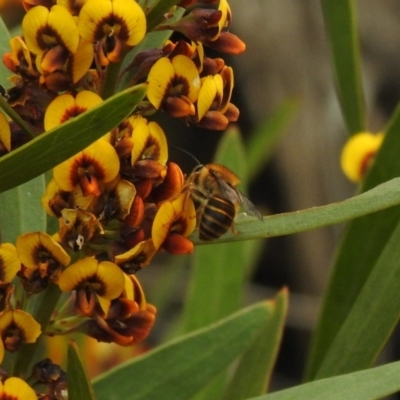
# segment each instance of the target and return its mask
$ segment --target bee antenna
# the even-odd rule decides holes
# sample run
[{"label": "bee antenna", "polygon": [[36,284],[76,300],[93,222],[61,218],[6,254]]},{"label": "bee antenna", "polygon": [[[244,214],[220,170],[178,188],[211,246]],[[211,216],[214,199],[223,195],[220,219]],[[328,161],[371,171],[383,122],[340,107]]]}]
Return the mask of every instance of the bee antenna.
[{"label": "bee antenna", "polygon": [[184,153],[191,157],[198,165],[201,165],[200,161],[191,153],[188,151],[180,147],[172,145],[170,145],[170,147],[175,149],[179,150]]}]

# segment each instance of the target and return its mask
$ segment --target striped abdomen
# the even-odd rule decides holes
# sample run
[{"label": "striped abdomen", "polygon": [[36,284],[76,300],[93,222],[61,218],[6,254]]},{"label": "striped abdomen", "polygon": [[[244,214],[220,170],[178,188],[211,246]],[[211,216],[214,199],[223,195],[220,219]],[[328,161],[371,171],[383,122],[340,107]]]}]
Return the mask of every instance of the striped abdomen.
[{"label": "striped abdomen", "polygon": [[201,212],[199,224],[199,238],[202,240],[213,240],[218,238],[228,231],[232,226],[236,211],[235,207],[231,201],[218,196],[214,196],[209,199]]}]

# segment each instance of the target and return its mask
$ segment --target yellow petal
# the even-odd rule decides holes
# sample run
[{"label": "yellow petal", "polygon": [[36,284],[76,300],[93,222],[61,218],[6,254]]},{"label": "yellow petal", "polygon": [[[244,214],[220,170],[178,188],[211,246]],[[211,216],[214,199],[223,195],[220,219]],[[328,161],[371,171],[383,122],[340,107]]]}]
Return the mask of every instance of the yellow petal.
[{"label": "yellow petal", "polygon": [[[122,22],[122,26],[119,35],[120,40],[124,42],[130,46],[134,46],[140,42],[144,38],[146,31],[146,18],[144,13],[142,9],[136,1],[118,0],[113,0],[113,13],[116,18],[120,18]],[[123,34],[125,36],[120,36]]]},{"label": "yellow petal", "polygon": [[12,310],[12,317],[14,324],[18,326],[25,334],[25,343],[34,343],[40,334],[41,330],[40,324],[28,313],[21,310]]},{"label": "yellow petal", "polygon": [[56,242],[51,236],[43,232],[32,232],[18,236],[16,243],[16,251],[21,262],[26,268],[35,269],[39,267],[40,260],[39,257],[39,253],[44,251],[55,261],[64,266],[67,266],[70,262],[70,256],[65,251],[60,244]]},{"label": "yellow petal", "polygon": [[134,145],[133,146],[131,156],[131,162],[133,166],[142,155],[145,149],[146,144],[149,136],[149,129],[147,121],[145,118],[139,118],[134,121],[134,130],[132,136]]},{"label": "yellow petal", "polygon": [[124,275],[120,268],[115,264],[108,261],[99,262],[94,258],[88,257],[77,262],[66,269],[62,274],[59,280],[60,289],[65,292],[69,292],[78,288],[85,284],[91,285],[99,296],[108,299],[113,299],[118,297],[122,292],[124,288]]},{"label": "yellow petal", "polygon": [[66,270],[64,270],[59,279],[59,285],[60,289],[64,292],[69,292],[76,289],[81,284],[96,274],[98,262],[95,258],[91,257],[86,257],[69,266]]},{"label": "yellow petal", "polygon": [[221,84],[221,88],[223,92],[221,103],[218,110],[222,113],[226,112],[229,106],[232,93],[234,85],[234,80],[233,69],[230,67],[225,66],[220,73],[220,75],[222,78],[223,84]]},{"label": "yellow petal", "polygon": [[49,105],[45,112],[44,125],[46,131],[51,129],[72,118],[101,103],[102,101],[101,97],[90,91],[82,91],[77,94],[75,99],[71,94],[63,94],[56,97]]},{"label": "yellow petal", "polygon": [[63,94],[56,97],[49,105],[46,110],[44,120],[44,126],[46,131],[51,129],[59,125],[65,121],[68,116],[65,111],[71,109],[75,106],[75,101],[74,97],[70,94]]},{"label": "yellow petal", "polygon": [[168,146],[166,137],[164,132],[162,128],[155,122],[148,122],[149,134],[149,139],[152,144],[153,142],[156,149],[156,151],[151,158],[157,161],[162,165],[166,165],[168,158]]},{"label": "yellow petal", "polygon": [[14,245],[10,243],[4,243],[0,245],[0,282],[11,282],[13,278],[14,278],[21,267],[21,263],[17,255],[16,249]]},{"label": "yellow petal", "polygon": [[15,377],[9,377],[5,382],[2,386],[3,386],[1,393],[11,399],[32,400],[38,400],[35,391],[23,380],[19,378]]},{"label": "yellow petal", "polygon": [[368,132],[361,132],[354,135],[348,139],[342,151],[341,158],[341,166],[344,173],[349,179],[355,182],[362,180],[369,165],[373,157],[380,147],[384,137],[383,133],[375,134]]},{"label": "yellow petal", "polygon": [[112,12],[112,2],[109,0],[88,0],[84,5],[81,10],[79,14],[78,23],[78,27],[80,35],[83,39],[87,41],[92,43],[101,39],[104,35],[103,30],[101,25],[104,21]]},{"label": "yellow petal", "polygon": [[39,253],[45,251],[52,259],[65,267],[71,262],[71,258],[61,246],[49,235],[43,232],[31,232],[18,236],[16,243],[17,254],[22,264],[24,264],[26,268],[34,269],[38,268],[40,262],[39,257]]},{"label": "yellow petal", "polygon": [[148,76],[148,81],[147,96],[150,102],[156,109],[160,108],[162,102],[168,94],[169,89],[175,75],[174,67],[172,65],[171,61],[166,57],[162,57],[152,67]]},{"label": "yellow petal", "polygon": [[83,174],[88,173],[100,183],[106,183],[111,181],[118,175],[120,165],[118,156],[113,146],[104,140],[100,139],[81,152],[55,167],[53,170],[53,176],[60,189],[67,191],[73,191],[78,184]]},{"label": "yellow petal", "polygon": [[47,25],[47,21],[49,13],[49,11],[46,7],[42,6],[36,6],[28,11],[28,12],[23,19],[22,23],[22,27],[23,35],[25,39],[27,45],[30,51],[35,54],[41,54],[46,48],[42,43],[38,43],[37,34],[42,27]]},{"label": "yellow petal", "polygon": [[61,45],[70,52],[74,53],[77,49],[79,41],[79,34],[78,29],[72,17],[65,7],[55,5],[49,10],[43,6],[37,6],[29,10],[23,19],[22,26],[23,34],[28,47],[31,52],[38,55],[42,53],[46,50],[58,44]]},{"label": "yellow petal", "polygon": [[105,282],[106,282],[105,290],[101,293],[101,297],[108,299],[114,299],[118,297],[122,292],[124,288],[125,281],[124,274],[120,268],[115,264],[111,262],[107,261],[99,262],[97,273],[97,277]]},{"label": "yellow petal", "polygon": [[0,112],[0,141],[8,151],[11,151],[11,131],[10,126],[6,118],[3,113]]},{"label": "yellow petal", "polygon": [[184,92],[183,94],[188,97],[193,104],[197,99],[201,84],[199,74],[196,66],[190,58],[183,55],[176,55],[172,60],[172,64],[175,72],[175,76],[179,79],[186,80],[188,84],[188,93]]},{"label": "yellow petal", "polygon": [[213,76],[209,75],[202,81],[202,85],[199,94],[197,102],[197,112],[198,120],[200,121],[211,107],[212,104],[217,93],[217,87]]},{"label": "yellow petal", "polygon": [[69,66],[71,73],[73,83],[77,83],[88,71],[93,61],[94,57],[94,51],[93,44],[84,40],[81,40],[76,51],[71,58]]},{"label": "yellow petal", "polygon": [[48,18],[48,25],[56,31],[60,36],[60,38],[66,49],[71,53],[75,53],[78,47],[79,41],[79,32],[76,24],[73,18],[66,8],[59,5],[54,5],[51,9]]}]

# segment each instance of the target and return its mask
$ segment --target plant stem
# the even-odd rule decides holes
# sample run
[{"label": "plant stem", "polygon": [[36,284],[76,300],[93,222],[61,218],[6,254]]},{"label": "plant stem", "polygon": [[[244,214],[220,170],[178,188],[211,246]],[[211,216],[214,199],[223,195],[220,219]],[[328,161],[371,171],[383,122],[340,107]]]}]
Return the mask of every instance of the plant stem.
[{"label": "plant stem", "polygon": [[119,74],[122,63],[123,62],[118,62],[120,63],[110,63],[107,67],[105,73],[104,81],[102,86],[102,90],[101,97],[105,100],[112,96],[114,93]]},{"label": "plant stem", "polygon": [[26,133],[34,139],[37,135],[33,131],[20,116],[8,103],[1,95],[0,98],[0,108],[19,126],[22,131]]},{"label": "plant stem", "polygon": [[49,284],[36,310],[34,317],[37,322],[41,325],[42,333],[39,339],[35,343],[25,344],[20,348],[18,356],[12,372],[12,376],[17,376],[28,377],[30,374],[32,364],[38,348],[43,341],[45,336],[44,333],[53,312],[62,293],[58,286],[54,284]]}]

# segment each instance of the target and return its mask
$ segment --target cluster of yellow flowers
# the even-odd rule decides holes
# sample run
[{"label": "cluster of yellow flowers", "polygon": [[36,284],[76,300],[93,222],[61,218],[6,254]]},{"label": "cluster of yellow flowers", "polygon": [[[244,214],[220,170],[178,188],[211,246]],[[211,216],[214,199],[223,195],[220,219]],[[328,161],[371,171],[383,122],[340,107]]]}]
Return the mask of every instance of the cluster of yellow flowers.
[{"label": "cluster of yellow flowers", "polygon": [[[143,48],[127,68],[117,74],[119,80],[129,70],[136,70],[128,85],[146,84],[147,97],[133,114],[99,140],[53,169],[53,176],[42,198],[43,209],[50,215],[59,219],[58,232],[30,232],[19,236],[15,244],[5,243],[0,246],[1,284],[2,299],[0,313],[0,359],[4,357],[4,350],[16,351],[21,343],[34,343],[43,330],[52,335],[78,331],[102,341],[128,345],[136,344],[146,338],[154,323],[156,310],[146,299],[135,273],[148,264],[157,252],[165,250],[173,254],[183,254],[193,251],[193,244],[188,238],[196,227],[196,205],[184,190],[185,180],[179,165],[168,161],[168,147],[166,133],[150,116],[159,109],[175,118],[211,129],[222,130],[238,118],[239,110],[230,102],[233,86],[233,70],[220,58],[210,58],[205,55],[203,45],[232,55],[244,52],[245,44],[228,30],[232,15],[227,0],[181,1],[160,18],[150,19],[153,9],[146,9],[146,1],[124,0],[28,0],[22,2],[27,12],[22,23],[22,35],[11,39],[9,52],[3,56],[3,62],[13,74],[10,78],[13,87],[3,94],[16,113],[37,134],[50,130],[96,106],[115,91],[115,82],[109,76],[120,68],[125,57],[153,31],[174,30],[186,36],[187,40],[167,41],[159,48]],[[56,310],[49,326],[40,326],[24,308],[31,297],[50,288],[59,287],[59,292],[70,293],[70,298]],[[16,124],[0,113],[0,154],[4,155],[29,141]],[[14,290],[16,275],[24,290]]]}]

